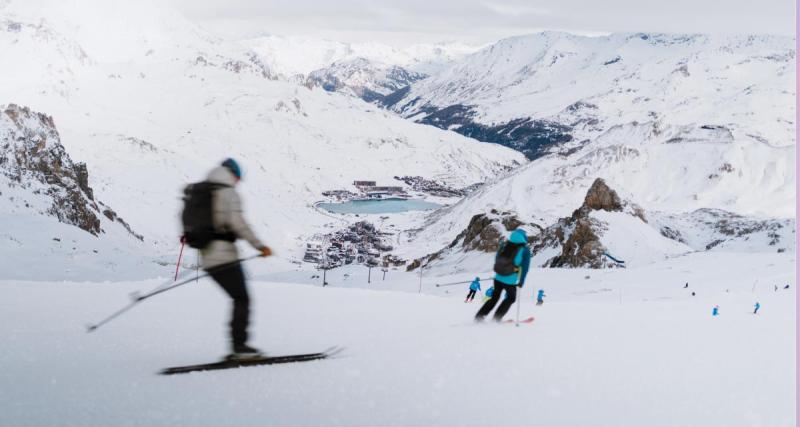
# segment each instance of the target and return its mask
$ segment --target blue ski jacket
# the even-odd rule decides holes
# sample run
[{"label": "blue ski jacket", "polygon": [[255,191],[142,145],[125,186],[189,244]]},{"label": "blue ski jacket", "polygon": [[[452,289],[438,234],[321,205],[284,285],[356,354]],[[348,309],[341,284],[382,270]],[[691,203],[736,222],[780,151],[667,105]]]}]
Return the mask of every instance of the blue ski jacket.
[{"label": "blue ski jacket", "polygon": [[493,294],[494,290],[494,287],[490,287],[485,291],[485,295],[487,298],[491,298]]},{"label": "blue ski jacket", "polygon": [[539,290],[537,296],[537,300],[543,300],[543,299],[545,295],[544,290]]},{"label": "blue ski jacket", "polygon": [[481,290],[480,281],[480,280],[476,278],[470,285],[470,290],[479,291]]},{"label": "blue ski jacket", "polygon": [[[530,250],[527,246],[527,235],[522,229],[516,229],[510,235],[508,241],[512,243],[526,245],[520,249],[515,257],[514,264],[519,267],[518,271],[509,275],[495,275],[495,280],[508,285],[517,285],[521,287],[524,286],[525,280],[529,269],[531,258]],[[503,249],[504,245],[501,245],[496,254],[495,259],[497,259]]]}]

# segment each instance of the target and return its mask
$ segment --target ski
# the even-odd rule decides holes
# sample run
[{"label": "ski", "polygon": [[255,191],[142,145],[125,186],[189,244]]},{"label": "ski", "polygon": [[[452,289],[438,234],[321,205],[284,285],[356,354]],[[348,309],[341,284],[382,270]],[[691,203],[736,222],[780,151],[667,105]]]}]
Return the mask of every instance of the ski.
[{"label": "ski", "polygon": [[266,356],[249,359],[239,360],[233,360],[225,359],[221,361],[212,363],[192,365],[172,367],[164,369],[158,373],[162,375],[170,375],[186,373],[228,369],[253,366],[302,362],[325,359],[340,353],[344,348],[334,347],[321,352],[315,353],[276,356]]},{"label": "ski", "polygon": [[[529,317],[525,319],[519,321],[520,324],[524,323],[527,324],[534,323],[532,322],[536,319],[533,317]],[[515,323],[515,320],[513,319],[508,319],[503,322],[504,323]]]}]

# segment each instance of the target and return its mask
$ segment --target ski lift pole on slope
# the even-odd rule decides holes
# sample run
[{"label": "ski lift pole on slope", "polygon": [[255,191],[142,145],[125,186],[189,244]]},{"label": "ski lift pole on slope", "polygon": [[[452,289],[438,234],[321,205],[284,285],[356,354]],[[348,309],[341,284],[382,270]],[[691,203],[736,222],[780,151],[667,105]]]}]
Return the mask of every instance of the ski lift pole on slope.
[{"label": "ski lift pole on slope", "polygon": [[[186,284],[201,278],[210,276],[212,272],[207,272],[202,275],[195,277],[170,285],[171,281],[157,287],[152,291],[144,295],[140,295],[136,293],[131,294],[132,301],[127,305],[112,314],[101,321],[92,325],[87,326],[87,333],[93,332],[103,325],[109,322],[132,308],[141,302],[156,295]],[[263,256],[259,254],[246,258],[240,259],[230,263],[221,265],[217,267],[212,267],[213,272],[222,271],[258,257]]]}]

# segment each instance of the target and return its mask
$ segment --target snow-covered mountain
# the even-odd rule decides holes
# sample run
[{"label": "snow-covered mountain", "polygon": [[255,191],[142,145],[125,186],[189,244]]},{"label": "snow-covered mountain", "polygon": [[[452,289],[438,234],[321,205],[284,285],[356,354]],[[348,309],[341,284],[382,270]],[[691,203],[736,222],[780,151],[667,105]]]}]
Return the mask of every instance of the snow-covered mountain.
[{"label": "snow-covered mountain", "polygon": [[[5,54],[0,79],[16,83],[0,86],[0,101],[24,105],[53,117],[66,152],[90,169],[89,183],[96,197],[112,206],[148,244],[150,257],[173,260],[178,247],[180,192],[184,184],[203,179],[206,171],[229,155],[241,160],[246,174],[241,189],[250,221],[267,242],[275,247],[280,260],[287,261],[299,250],[299,238],[319,232],[332,219],[312,207],[322,191],[346,187],[358,178],[390,183],[395,175],[417,175],[448,182],[457,188],[488,180],[525,161],[519,154],[405,120],[351,98],[276,80],[273,70],[242,45],[216,39],[160,4],[95,1],[69,5],[58,2],[10,2],[0,5],[0,48]],[[27,222],[25,214],[16,214],[9,221]],[[19,257],[13,261],[31,264],[32,257]],[[120,50],[105,49],[116,44]],[[50,265],[59,267],[56,257]]]},{"label": "snow-covered mountain", "polygon": [[[796,70],[794,40],[788,37],[637,34],[617,34],[601,37],[588,37],[556,32],[543,33],[506,39],[470,55],[415,85],[400,97],[394,97],[391,108],[414,120],[453,130],[482,140],[516,147],[532,158],[540,156],[553,146],[571,141],[573,146],[596,137],[614,127],[637,123],[653,123],[658,129],[681,128],[683,132],[701,133],[709,127],[737,139],[749,139],[779,147],[793,145],[794,127],[794,78]],[[714,138],[718,135],[695,135],[691,138]]]},{"label": "snow-covered mountain", "polygon": [[412,119],[488,141],[509,145],[537,159],[516,175],[463,201],[458,228],[463,229],[471,216],[493,209],[514,211],[547,225],[570,213],[594,180],[600,177],[648,210],[681,215],[704,209],[718,209],[759,219],[795,217],[795,41],[787,37],[621,34],[595,38],[548,32],[503,40],[461,60],[454,65],[393,95],[391,108]]},{"label": "snow-covered mountain", "polygon": [[242,41],[243,43],[257,53],[263,61],[278,73],[288,78],[299,74],[306,76],[313,71],[329,67],[336,62],[362,58],[371,62],[398,66],[416,73],[429,74],[439,70],[454,61],[476,51],[478,47],[457,43],[443,43],[417,44],[400,48],[376,42],[360,43],[347,43],[310,37],[269,35]]},{"label": "snow-covered mountain", "polygon": [[426,75],[407,70],[399,66],[373,62],[364,58],[356,58],[334,62],[329,67],[310,72],[305,84],[310,87],[320,87],[329,92],[338,92],[357,97],[369,102],[380,103],[386,102],[385,97],[394,92],[426,77]]}]

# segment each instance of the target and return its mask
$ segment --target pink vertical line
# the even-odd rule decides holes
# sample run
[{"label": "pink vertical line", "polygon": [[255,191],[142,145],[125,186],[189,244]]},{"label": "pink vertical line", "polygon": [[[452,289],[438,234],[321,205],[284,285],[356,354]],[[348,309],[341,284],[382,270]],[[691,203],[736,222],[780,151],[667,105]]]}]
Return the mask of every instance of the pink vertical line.
[{"label": "pink vertical line", "polygon": [[[799,245],[797,239],[797,213],[800,208],[800,200],[798,199],[797,172],[798,159],[797,150],[797,142],[800,131],[798,131],[798,122],[800,119],[800,112],[797,95],[797,90],[799,86],[797,78],[797,70],[795,73],[795,126],[795,149],[796,157],[795,172],[796,176],[795,189],[796,204],[795,217],[795,237],[796,241],[795,256],[795,278],[794,289],[796,297],[795,312],[795,376],[795,401],[797,402],[798,395],[800,390],[798,386],[798,368],[800,364],[798,364],[798,327],[800,327],[800,319],[797,313],[797,308],[800,304],[800,295],[797,291],[797,279],[800,274],[800,268],[797,257]],[[798,9],[798,0],[796,0],[795,7],[795,52],[796,70],[798,62],[797,53],[800,47],[800,43],[798,43],[798,23],[800,20],[800,12]],[[795,425],[800,418],[800,410],[795,403]]]}]

